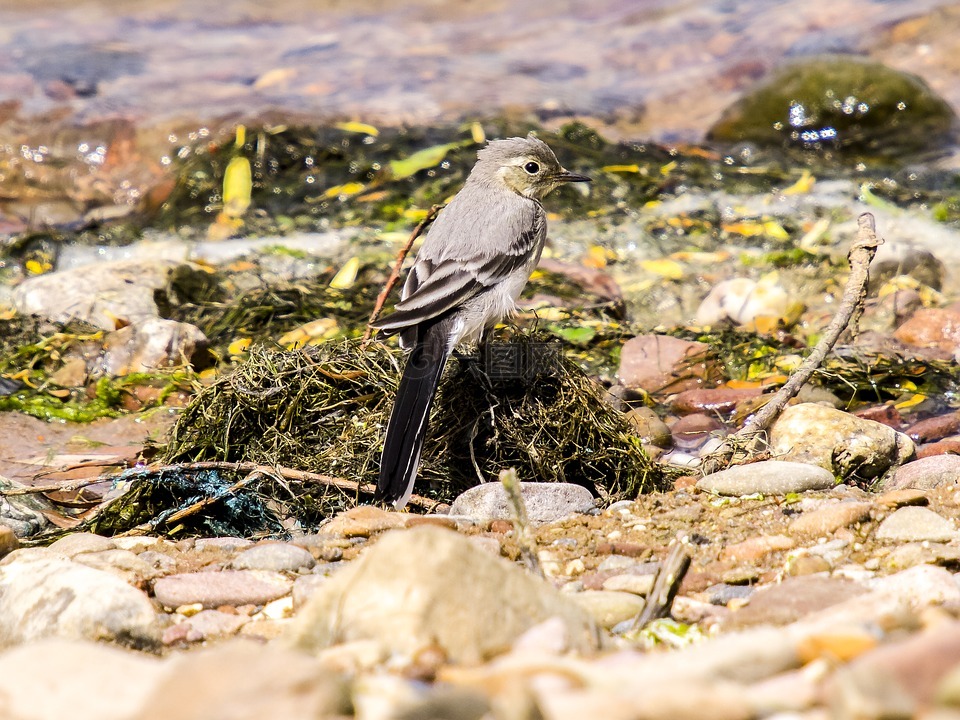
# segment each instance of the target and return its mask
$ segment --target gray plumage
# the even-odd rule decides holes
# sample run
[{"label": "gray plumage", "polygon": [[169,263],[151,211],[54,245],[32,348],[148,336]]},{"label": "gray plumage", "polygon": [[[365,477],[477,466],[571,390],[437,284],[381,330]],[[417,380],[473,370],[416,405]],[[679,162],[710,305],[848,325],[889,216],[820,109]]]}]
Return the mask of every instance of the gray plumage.
[{"label": "gray plumage", "polygon": [[550,147],[533,136],[492,141],[478,153],[478,159],[463,188],[440,213],[424,239],[394,312],[374,324],[384,336],[400,333],[401,346],[410,352],[387,429],[378,484],[377,498],[402,508],[412,492],[432,401],[447,358],[455,348],[475,345],[486,330],[512,313],[519,296],[540,258],[546,236],[546,215],[539,201],[560,184],[590,179],[564,171]]}]

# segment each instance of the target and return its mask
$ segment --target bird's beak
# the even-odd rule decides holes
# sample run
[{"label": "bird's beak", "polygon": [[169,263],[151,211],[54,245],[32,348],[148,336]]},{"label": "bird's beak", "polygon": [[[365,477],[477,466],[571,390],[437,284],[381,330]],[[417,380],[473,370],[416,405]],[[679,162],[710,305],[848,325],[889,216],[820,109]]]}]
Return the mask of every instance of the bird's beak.
[{"label": "bird's beak", "polygon": [[563,183],[572,182],[592,182],[592,178],[587,176],[573,173],[561,168],[560,172],[556,173],[552,178],[557,182]]}]

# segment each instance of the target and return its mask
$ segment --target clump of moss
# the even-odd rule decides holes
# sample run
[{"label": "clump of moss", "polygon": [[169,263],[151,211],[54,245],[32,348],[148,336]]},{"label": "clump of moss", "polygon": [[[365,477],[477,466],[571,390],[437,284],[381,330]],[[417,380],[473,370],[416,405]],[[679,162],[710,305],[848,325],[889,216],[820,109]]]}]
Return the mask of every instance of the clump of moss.
[{"label": "clump of moss", "polygon": [[[519,369],[501,378],[482,360],[453,363],[442,386],[423,456],[417,492],[447,503],[480,480],[494,478],[503,467],[516,467],[523,480],[573,482],[585,486],[606,502],[660,487],[661,478],[618,412],[605,402],[593,381],[558,351],[558,345],[543,336],[534,341],[519,340],[510,351],[525,359]],[[376,479],[383,435],[402,366],[399,352],[377,342],[364,349],[357,340],[343,340],[290,352],[258,347],[227,376],[202,391],[182,413],[163,455],[164,462],[243,461],[293,468],[370,484]],[[371,498],[320,485],[288,485],[274,498],[307,527],[336,511]]]}]

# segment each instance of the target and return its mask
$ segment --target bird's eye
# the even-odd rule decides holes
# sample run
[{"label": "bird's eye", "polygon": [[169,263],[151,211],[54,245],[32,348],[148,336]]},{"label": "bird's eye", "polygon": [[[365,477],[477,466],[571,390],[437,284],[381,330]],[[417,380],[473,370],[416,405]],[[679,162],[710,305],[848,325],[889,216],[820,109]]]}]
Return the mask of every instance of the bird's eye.
[{"label": "bird's eye", "polygon": [[524,170],[529,174],[533,175],[539,172],[540,166],[537,162],[531,161],[524,164]]}]

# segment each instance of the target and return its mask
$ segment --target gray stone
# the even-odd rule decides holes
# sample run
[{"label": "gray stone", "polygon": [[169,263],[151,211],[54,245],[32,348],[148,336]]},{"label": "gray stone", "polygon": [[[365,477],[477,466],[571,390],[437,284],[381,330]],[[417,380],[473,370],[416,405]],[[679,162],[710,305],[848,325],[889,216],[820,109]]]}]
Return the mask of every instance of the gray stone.
[{"label": "gray stone", "polygon": [[770,452],[784,460],[818,465],[842,479],[871,480],[898,466],[914,455],[914,445],[908,436],[878,422],[859,418],[849,413],[819,404],[803,403],[786,408],[770,430]]},{"label": "gray stone", "polygon": [[739,496],[756,494],[777,495],[814,490],[828,489],[837,483],[831,472],[815,465],[798,462],[789,462],[777,460],[770,460],[733,467],[705,476],[698,481],[697,488],[713,494]]},{"label": "gray stone", "polygon": [[[72,720],[129,720],[136,717],[165,673],[165,664],[150,655],[132,652],[100,643],[50,638],[11,649],[0,654],[0,705],[3,717],[12,720],[51,720],[65,718]],[[91,688],[102,688],[105,677],[119,680],[110,684],[109,691],[91,692]]]},{"label": "gray stone", "polygon": [[51,553],[49,558],[40,557],[28,562],[10,562],[0,568],[0,648],[48,637],[75,639],[110,640],[139,647],[154,647],[160,639],[155,611],[148,597],[113,574],[84,566]]},{"label": "gray stone", "polygon": [[117,548],[98,552],[77,553],[73,558],[75,562],[97,569],[110,572],[118,576],[130,585],[142,587],[149,581],[159,577],[162,573],[136,554],[129,551]]},{"label": "gray stone", "polygon": [[279,542],[270,542],[256,545],[240,553],[231,563],[232,568],[240,570],[261,570],[277,572],[296,572],[310,569],[317,563],[310,552],[303,548],[295,545]]},{"label": "gray stone", "polygon": [[291,581],[278,573],[248,570],[230,571],[185,573],[165,577],[155,581],[153,590],[157,600],[167,607],[175,608],[180,606],[200,603],[206,608],[214,608],[224,605],[262,605],[290,593]]},{"label": "gray stone", "polygon": [[877,539],[890,542],[946,542],[957,537],[957,533],[952,522],[925,507],[907,506],[896,510],[884,520],[877,529],[876,534]]},{"label": "gray stone", "polygon": [[564,620],[572,650],[585,651],[596,648],[599,640],[595,624],[581,608],[546,582],[531,576],[510,562],[488,555],[457,533],[435,527],[425,526],[407,530],[389,531],[359,558],[332,576],[301,609],[288,632],[287,641],[302,649],[315,652],[339,643],[374,639],[391,652],[410,657],[426,647],[439,646],[453,663],[474,663],[508,649],[527,629],[555,615]]},{"label": "gray stone", "polygon": [[13,299],[17,310],[24,314],[35,314],[59,322],[83,320],[109,331],[115,330],[118,319],[133,324],[158,317],[157,294],[174,295],[169,290],[171,282],[178,275],[191,274],[208,283],[210,278],[199,275],[202,271],[182,262],[154,258],[147,260],[129,260],[96,263],[27,279],[14,290]]},{"label": "gray stone", "polygon": [[200,329],[190,324],[162,318],[150,318],[124,327],[108,334],[103,341],[104,351],[98,362],[97,371],[114,377],[166,368],[183,366],[191,362],[198,352],[206,348],[209,341]]},{"label": "gray stone", "polygon": [[916,489],[929,490],[948,485],[954,485],[960,482],[960,456],[947,454],[921,458],[902,465],[883,485],[881,490],[885,491],[911,488]]},{"label": "gray stone", "polygon": [[[530,522],[538,524],[550,522],[578,513],[587,512],[595,507],[595,501],[590,492],[582,486],[569,483],[524,483],[520,485]],[[450,515],[468,517],[481,520],[512,519],[505,490],[500,482],[492,482],[470,488],[455,499],[450,509]]]}]

